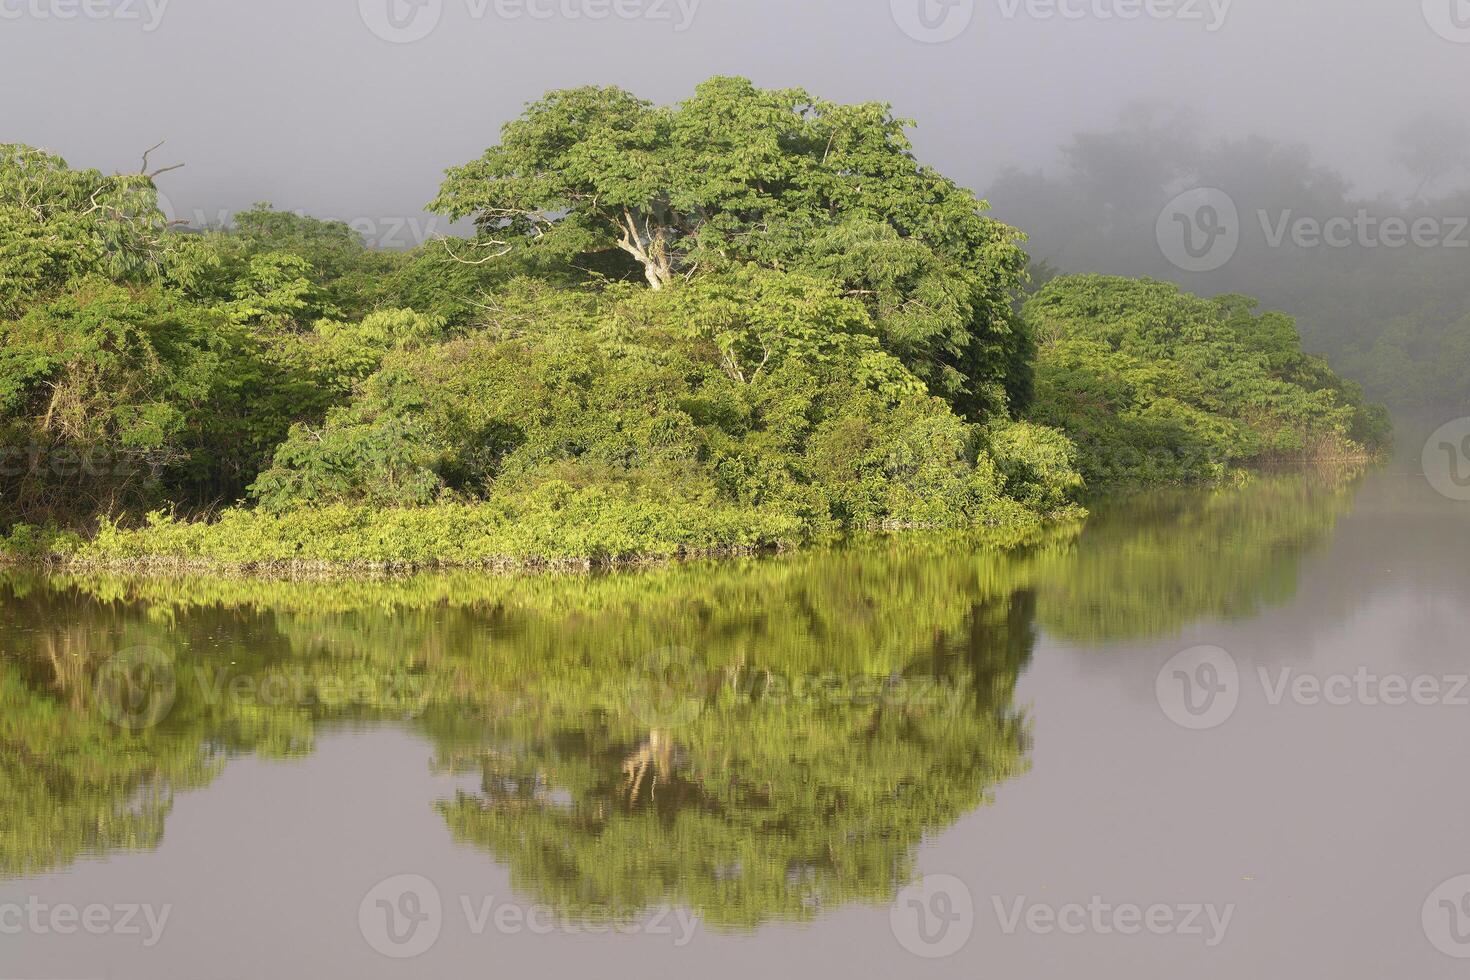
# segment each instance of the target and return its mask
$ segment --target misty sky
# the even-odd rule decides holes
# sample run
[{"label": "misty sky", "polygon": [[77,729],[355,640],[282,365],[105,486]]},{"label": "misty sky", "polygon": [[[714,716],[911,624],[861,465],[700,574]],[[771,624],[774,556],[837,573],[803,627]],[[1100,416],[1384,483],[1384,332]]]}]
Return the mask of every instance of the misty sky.
[{"label": "misty sky", "polygon": [[[612,82],[661,102],[678,100],[710,74],[743,74],[766,86],[800,85],[830,99],[888,101],[920,123],[915,135],[921,158],[980,191],[1004,165],[1041,166],[1053,159],[1057,144],[1079,129],[1105,127],[1123,103],[1143,98],[1189,106],[1206,131],[1305,141],[1367,192],[1409,183],[1389,158],[1393,130],[1402,119],[1425,110],[1462,111],[1470,85],[1470,0],[969,0],[340,0],[0,0],[0,140],[46,146],[77,166],[135,170],[142,149],[167,138],[153,164],[187,163],[159,181],[177,211],[241,208],[258,199],[328,217],[415,215],[434,194],[444,168],[477,156],[526,102],[555,87]],[[918,3],[942,29],[954,29],[973,5],[973,18],[956,39],[940,44],[914,40],[897,23],[914,23]],[[386,25],[389,2],[410,31],[439,20],[425,38],[405,44],[382,40],[368,25]],[[1147,3],[1172,16],[1123,20],[1115,15]],[[1066,18],[1047,4],[1061,3],[1079,17]]]}]

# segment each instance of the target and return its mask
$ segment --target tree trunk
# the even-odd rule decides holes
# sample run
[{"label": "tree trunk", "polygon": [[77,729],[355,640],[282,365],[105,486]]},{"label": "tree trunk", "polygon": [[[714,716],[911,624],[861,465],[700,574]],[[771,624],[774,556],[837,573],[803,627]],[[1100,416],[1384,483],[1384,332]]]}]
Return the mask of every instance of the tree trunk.
[{"label": "tree trunk", "polygon": [[638,217],[630,210],[624,209],[622,225],[623,236],[617,245],[643,266],[646,279],[653,290],[660,290],[672,284],[674,276],[666,229],[654,226],[647,218],[640,224]]},{"label": "tree trunk", "polygon": [[650,285],[653,290],[661,290],[668,284],[664,274],[653,263],[645,263],[645,276]]}]

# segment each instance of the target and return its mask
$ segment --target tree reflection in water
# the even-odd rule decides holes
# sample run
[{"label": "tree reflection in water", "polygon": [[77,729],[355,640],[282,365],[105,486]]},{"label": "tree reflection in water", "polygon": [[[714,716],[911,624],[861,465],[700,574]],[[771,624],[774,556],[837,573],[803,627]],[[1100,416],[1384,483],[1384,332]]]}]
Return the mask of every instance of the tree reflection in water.
[{"label": "tree reflection in water", "polygon": [[1104,509],[1090,523],[1005,552],[956,536],[874,538],[767,560],[694,564],[599,576],[513,578],[454,573],[378,581],[282,581],[11,575],[0,588],[0,876],[31,876],[92,855],[157,847],[175,793],[208,785],[231,756],[293,757],[312,752],[317,733],[343,723],[407,723],[434,744],[437,768],[470,777],[472,788],[435,804],[453,835],[508,865],[519,894],[577,919],[628,919],[655,905],[687,905],[713,927],[750,928],[770,919],[805,919],[850,901],[887,901],[911,878],[916,845],[991,798],[995,786],[1026,771],[1029,723],[1013,696],[1041,629],[1077,641],[1163,636],[1202,616],[1243,615],[1292,595],[1302,554],[1325,539],[1352,499],[1352,481],[1276,476],[1236,490],[1156,494]]}]

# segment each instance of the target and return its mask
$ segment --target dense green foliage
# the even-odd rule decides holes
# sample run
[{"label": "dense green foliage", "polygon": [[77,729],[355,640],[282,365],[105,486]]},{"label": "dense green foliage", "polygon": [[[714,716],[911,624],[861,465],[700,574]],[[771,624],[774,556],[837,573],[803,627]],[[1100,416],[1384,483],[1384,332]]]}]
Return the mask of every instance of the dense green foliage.
[{"label": "dense green foliage", "polygon": [[187,522],[156,514],[138,528],[122,529],[107,523],[88,544],[65,553],[77,564],[271,568],[329,566],[480,566],[501,567],[595,563],[605,564],[774,549],[805,541],[805,527],[793,518],[752,508],[713,505],[700,509],[659,502],[617,487],[577,487],[550,481],[525,494],[473,504],[446,503],[431,507],[377,508],[341,505],[290,509],[277,515],[260,510],[231,509],[212,522]]},{"label": "dense green foliage", "polygon": [[30,305],[64,290],[71,281],[97,272],[119,282],[142,283],[155,279],[165,243],[166,220],[158,209],[155,187],[147,175],[106,176],[96,171],[74,171],[52,154],[18,144],[0,144],[0,316],[7,319],[23,313]]},{"label": "dense green foliage", "polygon": [[[1360,454],[1383,440],[1387,423],[1319,361],[1303,355],[1292,321],[1235,297],[1206,302],[1145,282],[1099,279],[1053,285],[1018,310],[1027,267],[1019,233],[987,216],[987,204],[915,159],[902,122],[884,104],[835,105],[798,90],[760,90],[741,78],[713,78],[684,103],[660,108],[613,87],[564,90],[531,105],[480,159],[450,170],[433,207],[477,226],[473,238],[435,240],[411,252],[371,251],[347,225],[256,207],[222,231],[170,232],[149,173],[107,177],[22,146],[0,148],[0,523],[102,530],[87,547],[54,547],[82,561],[228,565],[609,562],[770,548],[863,528],[990,528],[1021,534],[1074,511],[1088,485],[1217,479],[1238,465]],[[44,553],[47,532],[24,530],[0,554]]]},{"label": "dense green foliage", "polygon": [[1385,442],[1390,434],[1386,413],[1365,404],[1358,388],[1337,378],[1322,360],[1304,355],[1292,319],[1279,313],[1254,314],[1253,301],[1236,295],[1204,300],[1163,282],[1084,276],[1053,279],[1028,301],[1023,311],[1039,343],[1036,420],[1064,430],[1080,445],[1082,472],[1094,489],[1117,483],[1156,483],[1218,478],[1240,465],[1355,458]]},{"label": "dense green foliage", "polygon": [[[438,319],[395,309],[344,283],[355,276],[364,283],[407,258],[370,252],[346,227],[267,211],[241,214],[236,230],[199,235],[163,234],[122,271],[106,247],[94,258],[75,245],[69,275],[17,278],[24,301],[0,326],[0,431],[4,455],[0,471],[0,518],[51,516],[70,518],[171,501],[191,506],[241,494],[294,422],[320,418],[390,347],[430,339],[441,328]],[[80,207],[69,218],[98,238],[118,237],[121,217]],[[163,221],[150,184],[134,207],[152,209],[151,229]],[[53,173],[73,174],[56,158],[47,158]],[[20,255],[18,277],[35,262],[35,256]],[[107,178],[79,172],[77,177],[109,187]],[[359,309],[345,311],[336,296],[350,296]],[[5,245],[24,246],[26,239],[9,239]]]},{"label": "dense green foliage", "polygon": [[656,290],[703,272],[726,272],[747,263],[817,276],[864,300],[885,348],[971,421],[1024,405],[1028,392],[1029,344],[1010,306],[1025,264],[1017,231],[988,218],[972,194],[914,160],[902,121],[881,104],[838,105],[796,89],[762,91],[743,78],[714,78],[676,107],[657,107],[619,89],[590,87],[553,93],[504,129],[501,142],[480,159],[450,171],[434,207],[456,218],[473,216],[482,234],[480,250],[525,252],[541,262],[579,265],[602,258],[605,267],[634,269]]}]

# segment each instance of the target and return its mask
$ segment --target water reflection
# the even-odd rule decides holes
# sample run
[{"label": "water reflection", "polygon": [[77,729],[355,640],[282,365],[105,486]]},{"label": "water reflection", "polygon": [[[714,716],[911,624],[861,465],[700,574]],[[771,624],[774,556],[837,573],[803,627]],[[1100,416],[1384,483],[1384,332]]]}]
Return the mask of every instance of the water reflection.
[{"label": "water reflection", "polygon": [[952,537],[877,539],[770,560],[700,564],[609,576],[512,578],[449,574],[379,582],[13,576],[0,585],[0,876],[27,877],[91,856],[157,846],[176,793],[207,785],[233,755],[288,757],[310,754],[318,733],[333,726],[407,723],[435,744],[435,767],[461,776],[462,791],[435,804],[450,834],[508,866],[520,896],[578,918],[628,918],[658,904],[691,907],[711,926],[744,929],[771,919],[807,919],[849,901],[887,901],[911,878],[914,850],[1027,768],[1029,720],[1013,698],[1041,630],[1087,640],[1164,635],[1204,616],[1237,615],[1292,595],[1302,554],[1325,539],[1352,497],[1351,481],[1295,477],[1261,480],[1246,489],[1143,497],[1007,554]]},{"label": "water reflection", "polygon": [[1042,625],[1050,633],[1075,642],[1142,640],[1172,635],[1203,618],[1242,619],[1295,598],[1303,557],[1328,540],[1339,519],[1349,512],[1362,481],[1360,474],[1328,473],[1260,478],[1247,488],[1212,492],[1167,489],[1099,508],[1074,546],[1064,553],[1044,552],[1032,574],[1042,592],[1039,601]]}]

